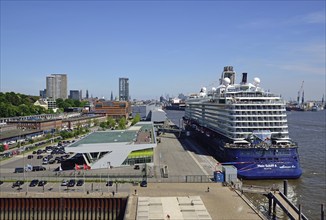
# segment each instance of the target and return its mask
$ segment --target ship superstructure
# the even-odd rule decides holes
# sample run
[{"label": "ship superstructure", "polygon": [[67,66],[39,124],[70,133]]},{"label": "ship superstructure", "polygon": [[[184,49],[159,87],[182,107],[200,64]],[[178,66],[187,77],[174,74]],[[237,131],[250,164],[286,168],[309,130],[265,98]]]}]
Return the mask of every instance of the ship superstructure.
[{"label": "ship superstructure", "polygon": [[209,91],[205,88],[201,89],[199,94],[194,94],[190,95],[186,102],[184,121],[188,130],[197,131],[202,140],[210,145],[209,150],[222,162],[235,165],[238,169],[238,175],[243,178],[252,179],[298,178],[302,173],[299,162],[297,150],[297,144],[290,139],[289,135],[285,105],[285,101],[279,96],[264,90],[260,87],[260,78],[254,78],[253,83],[247,83],[247,73],[243,73],[241,83],[235,84],[236,74],[232,66],[225,66],[220,79],[220,84],[217,88],[213,88]]}]

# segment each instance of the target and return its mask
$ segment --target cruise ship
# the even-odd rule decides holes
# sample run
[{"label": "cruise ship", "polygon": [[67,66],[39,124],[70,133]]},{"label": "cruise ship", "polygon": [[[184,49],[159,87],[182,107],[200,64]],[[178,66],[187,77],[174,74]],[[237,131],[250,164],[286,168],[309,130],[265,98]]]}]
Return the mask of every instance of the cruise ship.
[{"label": "cruise ship", "polygon": [[279,96],[264,90],[260,87],[260,79],[256,77],[252,83],[247,82],[247,73],[243,73],[241,83],[235,84],[236,74],[232,66],[225,66],[221,76],[219,86],[208,91],[204,86],[199,93],[190,95],[186,102],[185,115],[183,118],[188,135],[193,135],[201,141],[223,166],[223,164],[232,164],[237,168],[238,178],[249,179],[295,179],[300,177],[302,173],[299,161],[298,148],[297,144],[290,139],[288,128],[285,101]]}]

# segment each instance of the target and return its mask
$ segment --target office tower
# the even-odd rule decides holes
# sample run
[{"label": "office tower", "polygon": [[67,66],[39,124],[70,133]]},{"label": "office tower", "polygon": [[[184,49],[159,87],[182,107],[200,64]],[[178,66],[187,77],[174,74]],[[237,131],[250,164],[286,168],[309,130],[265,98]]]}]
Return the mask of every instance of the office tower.
[{"label": "office tower", "polygon": [[44,99],[46,98],[46,89],[42,90],[40,90],[40,97]]},{"label": "office tower", "polygon": [[119,78],[119,100],[122,101],[129,101],[129,79],[127,78]]},{"label": "office tower", "polygon": [[63,99],[67,99],[67,75],[65,74],[51,74],[51,75],[46,77],[46,94],[47,98],[51,98],[56,99],[60,98]]},{"label": "office tower", "polygon": [[111,90],[111,99],[109,100],[113,101],[113,92]]},{"label": "office tower", "polygon": [[86,99],[89,99],[89,94],[87,89],[86,92]]},{"label": "office tower", "polygon": [[80,91],[78,90],[70,90],[70,93],[69,98],[75,100],[80,100]]}]

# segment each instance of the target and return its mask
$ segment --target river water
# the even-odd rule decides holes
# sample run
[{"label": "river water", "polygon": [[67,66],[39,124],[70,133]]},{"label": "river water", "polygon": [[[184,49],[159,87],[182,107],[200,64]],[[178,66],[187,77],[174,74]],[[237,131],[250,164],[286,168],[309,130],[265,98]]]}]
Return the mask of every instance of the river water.
[{"label": "river water", "polygon": [[[297,207],[301,204],[302,212],[310,219],[321,219],[321,204],[326,205],[326,116],[326,110],[313,112],[287,112],[288,118],[289,133],[291,138],[298,143],[300,161],[303,172],[302,176],[298,179],[294,180],[288,180],[288,197]],[[283,191],[283,180],[257,180],[251,181],[245,180],[244,184],[264,186],[270,186],[274,185],[278,186]],[[263,211],[266,211],[268,206],[268,200],[264,196],[249,194],[247,195],[253,203]],[[180,119],[184,115],[184,111],[172,111],[166,110],[167,116],[170,120],[178,126],[180,125]],[[288,219],[283,216],[282,212],[278,211],[277,216],[281,219]]]}]

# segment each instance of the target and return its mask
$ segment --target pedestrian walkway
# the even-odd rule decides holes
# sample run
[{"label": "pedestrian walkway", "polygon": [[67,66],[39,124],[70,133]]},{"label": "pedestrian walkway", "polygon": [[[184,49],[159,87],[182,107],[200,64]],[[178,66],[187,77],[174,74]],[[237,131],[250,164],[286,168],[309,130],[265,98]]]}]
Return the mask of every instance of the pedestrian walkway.
[{"label": "pedestrian walkway", "polygon": [[[137,194],[129,196],[133,198],[133,202],[128,207],[130,215],[125,220],[132,220],[137,219],[137,210],[139,202],[144,200],[144,198],[156,198],[155,202],[161,201],[162,210],[157,210],[152,213],[163,212],[163,219],[167,219],[165,215],[169,214],[171,219],[175,219],[171,213],[176,213],[178,216],[178,211],[174,210],[179,206],[173,206],[174,208],[169,211],[168,206],[162,206],[166,198],[179,198],[184,201],[189,200],[186,198],[197,198],[201,200],[208,214],[205,218],[203,213],[203,220],[208,216],[212,219],[251,219],[253,220],[261,218],[239,195],[228,187],[224,187],[219,183],[149,183],[147,187],[135,187],[137,190]],[[183,218],[186,219],[191,219],[192,214],[187,218],[187,213]],[[197,199],[193,199],[193,203],[197,203]],[[188,207],[182,207],[184,210],[190,207],[186,205]],[[207,191],[207,187],[209,187],[209,192]],[[202,210],[202,206],[198,206]],[[134,190],[130,191],[134,193]],[[189,204],[191,205],[191,199]],[[190,210],[190,212],[194,212]]]}]

